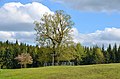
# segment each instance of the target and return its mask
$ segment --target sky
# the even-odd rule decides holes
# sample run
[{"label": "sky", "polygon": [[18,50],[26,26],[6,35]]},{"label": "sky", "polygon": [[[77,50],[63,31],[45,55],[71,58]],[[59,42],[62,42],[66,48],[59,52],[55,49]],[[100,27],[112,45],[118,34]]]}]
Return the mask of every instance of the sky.
[{"label": "sky", "polygon": [[50,13],[52,13],[56,11],[57,10],[63,10],[72,17],[72,20],[75,24],[72,29],[74,30],[72,34],[73,34],[74,42],[78,43],[79,42],[83,45],[87,46],[91,46],[96,45],[96,44],[100,46],[103,44],[107,46],[109,44],[113,44],[115,43],[120,44],[120,10],[119,6],[120,0],[0,0],[0,41],[4,41],[8,40],[12,42],[15,42],[15,40],[19,40],[17,41],[22,42],[29,44],[35,45],[35,33],[34,29],[35,25],[32,23],[35,21],[39,21],[43,14],[47,12]]}]

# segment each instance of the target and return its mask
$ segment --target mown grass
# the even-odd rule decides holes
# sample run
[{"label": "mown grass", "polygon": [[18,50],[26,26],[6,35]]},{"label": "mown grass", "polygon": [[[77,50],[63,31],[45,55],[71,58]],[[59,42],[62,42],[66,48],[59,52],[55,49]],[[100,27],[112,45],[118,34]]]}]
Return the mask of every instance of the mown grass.
[{"label": "mown grass", "polygon": [[105,64],[101,65],[88,65],[84,66],[86,65],[82,66],[59,66],[51,67],[53,66],[49,67],[51,66],[47,67],[34,68],[18,69],[1,69],[0,72],[0,79],[120,79],[120,64]]}]

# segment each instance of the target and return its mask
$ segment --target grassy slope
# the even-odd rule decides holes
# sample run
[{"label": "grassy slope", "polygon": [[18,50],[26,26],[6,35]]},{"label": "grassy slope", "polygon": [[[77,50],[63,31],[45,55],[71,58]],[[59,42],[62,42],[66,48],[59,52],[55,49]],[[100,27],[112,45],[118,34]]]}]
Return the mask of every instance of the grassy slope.
[{"label": "grassy slope", "polygon": [[103,64],[105,65],[96,65],[80,66],[62,66],[48,67],[34,68],[18,69],[6,69],[0,70],[0,79],[120,79],[120,64],[106,64],[108,65]]}]

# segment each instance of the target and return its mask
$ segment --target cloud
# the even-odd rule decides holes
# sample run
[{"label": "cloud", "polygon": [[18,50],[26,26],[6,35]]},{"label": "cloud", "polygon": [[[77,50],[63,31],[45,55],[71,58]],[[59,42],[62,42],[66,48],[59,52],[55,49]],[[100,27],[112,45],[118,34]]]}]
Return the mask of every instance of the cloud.
[{"label": "cloud", "polygon": [[[49,8],[41,4],[42,3],[34,2],[26,4],[22,4],[19,2],[10,2],[12,3],[7,3],[0,7],[0,40],[2,41],[9,40],[13,42],[17,39],[18,40],[21,42],[30,43],[28,44],[33,44],[35,42],[35,38],[34,26],[33,21],[35,20],[39,20],[41,17],[45,12],[52,13],[53,13]],[[83,45],[90,46],[97,45],[95,44],[101,45],[103,44],[108,45],[109,43],[114,44],[112,43],[116,43],[120,44],[120,28],[106,28],[103,30],[97,30],[96,32],[87,34],[83,34],[79,32],[76,28],[73,28],[73,32],[72,34],[75,42],[79,42],[83,44]],[[90,10],[97,11],[99,6],[99,12],[100,11],[112,11],[114,10],[119,11],[116,6],[118,6],[116,0],[113,1],[113,4],[111,1],[111,4],[105,3],[104,2],[105,2],[104,0],[99,2],[98,0],[98,2],[94,0],[95,1],[93,6],[92,4],[91,6],[93,0],[79,0],[75,2],[74,0],[62,0],[67,3],[71,6],[75,8],[81,10],[86,10],[86,11]],[[102,3],[106,4],[102,6],[104,7],[102,8],[101,9],[101,5]],[[100,6],[96,5],[95,6],[96,2],[99,4],[101,4],[99,5]],[[116,5],[113,7],[112,7],[115,3],[116,1]],[[79,3],[75,5],[77,6],[75,7],[74,7],[75,3]],[[107,8],[106,8],[107,6],[112,6]],[[91,3],[91,4],[89,3],[90,1]],[[108,0],[110,1],[112,0]],[[69,2],[66,2],[67,1]],[[86,5],[83,5],[84,4]],[[90,5],[87,5],[88,4]]]},{"label": "cloud", "polygon": [[11,3],[6,3],[2,6],[0,8],[0,41],[4,41],[8,40],[12,42],[13,42],[17,39],[20,42],[28,43],[29,44],[33,44],[35,41],[35,35],[34,26],[33,22],[36,20],[40,20],[40,19],[44,13],[53,13],[48,7],[40,3],[36,2],[29,3],[25,4],[23,4],[19,2],[9,2]]},{"label": "cloud", "polygon": [[105,28],[105,29],[101,31],[102,30],[97,30],[96,32],[87,34],[83,34],[79,33],[77,29],[75,28],[73,28],[73,33],[72,34],[75,42],[79,42],[86,46],[90,46],[97,45],[102,46],[102,44],[106,45],[107,46],[109,44],[114,44],[115,43],[120,44],[120,28]]},{"label": "cloud", "polygon": [[[83,34],[79,32],[76,28],[72,28],[73,32],[71,33],[73,38],[73,41],[77,43],[79,43],[79,41],[82,45],[87,46],[93,46],[95,45],[102,46],[103,43],[107,48],[108,44],[112,44],[112,45],[116,43],[119,45],[120,43],[120,34],[119,36],[120,32],[120,28],[106,28],[103,30],[97,30],[96,32],[87,34]],[[12,31],[14,32],[10,31],[12,32],[8,31],[0,31],[0,40],[5,41],[8,39],[9,41],[14,42],[15,42],[16,39],[20,41],[18,42],[23,42],[29,44],[34,44],[35,46],[35,32],[28,32],[22,31],[16,32]]]},{"label": "cloud", "polygon": [[0,31],[0,40],[3,41],[10,40],[8,41],[15,42],[17,40],[19,40],[19,42],[22,42],[30,44],[34,44],[35,40],[34,41],[35,37],[35,34],[34,36],[35,32],[12,32],[4,31]]},{"label": "cloud", "polygon": [[49,12],[47,13],[52,13],[52,11],[47,7],[40,3],[36,2],[34,2],[26,4],[22,4],[19,2],[12,2],[4,4],[1,8],[0,6],[0,31],[26,31],[24,30],[28,31],[32,31],[34,30],[33,27],[34,29],[33,25],[34,27],[33,23],[35,20],[39,20],[42,16],[44,13]]},{"label": "cloud", "polygon": [[82,11],[90,11],[105,12],[119,12],[120,10],[119,6],[120,8],[119,2],[120,4],[120,0],[52,0],[58,2],[71,7],[74,9]]}]

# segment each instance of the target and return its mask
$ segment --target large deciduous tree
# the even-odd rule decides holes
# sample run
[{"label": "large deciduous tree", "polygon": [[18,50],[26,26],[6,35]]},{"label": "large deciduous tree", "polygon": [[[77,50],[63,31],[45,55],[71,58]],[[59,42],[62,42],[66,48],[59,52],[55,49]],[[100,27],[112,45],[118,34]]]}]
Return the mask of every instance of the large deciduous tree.
[{"label": "large deciduous tree", "polygon": [[36,26],[35,29],[37,33],[36,34],[36,40],[40,45],[41,46],[48,46],[52,48],[53,50],[53,55],[52,53],[53,59],[53,61],[52,62],[54,66],[54,56],[58,54],[58,52],[56,52],[56,48],[57,50],[61,45],[65,44],[69,44],[72,40],[72,38],[70,34],[71,30],[71,29],[74,24],[71,20],[71,19],[70,15],[66,14],[64,11],[60,10],[52,14],[45,13],[41,19],[39,23],[39,21],[36,21],[34,22]]}]

